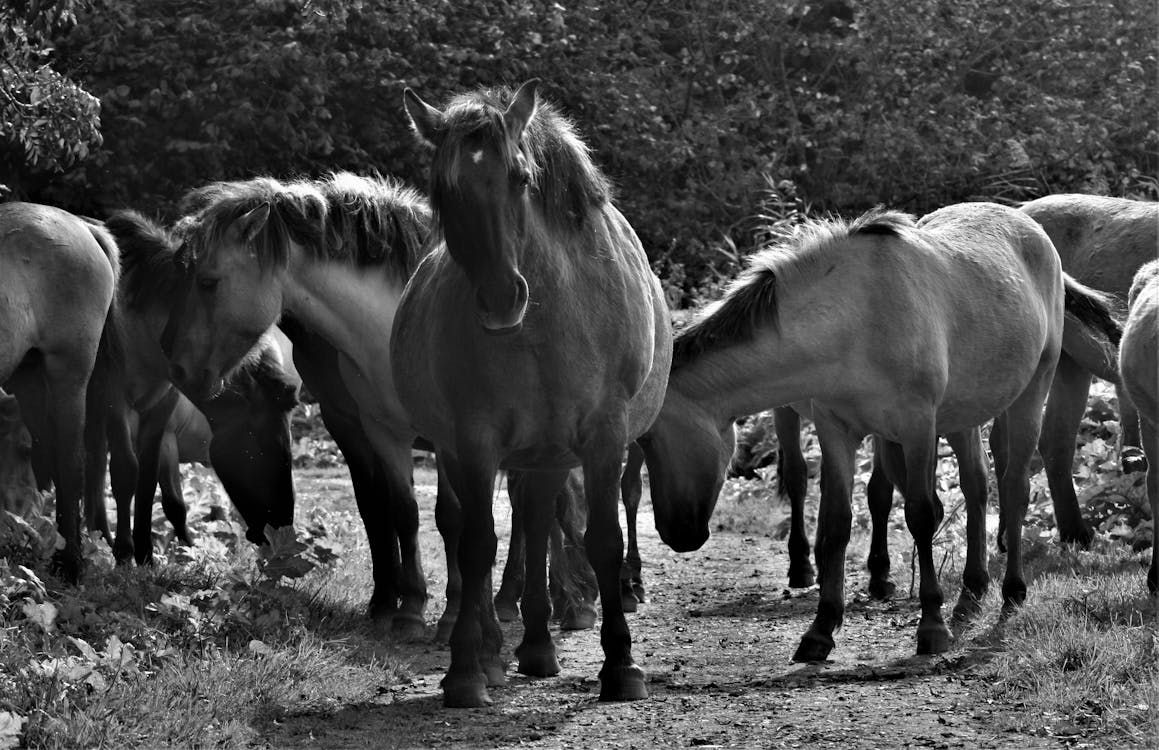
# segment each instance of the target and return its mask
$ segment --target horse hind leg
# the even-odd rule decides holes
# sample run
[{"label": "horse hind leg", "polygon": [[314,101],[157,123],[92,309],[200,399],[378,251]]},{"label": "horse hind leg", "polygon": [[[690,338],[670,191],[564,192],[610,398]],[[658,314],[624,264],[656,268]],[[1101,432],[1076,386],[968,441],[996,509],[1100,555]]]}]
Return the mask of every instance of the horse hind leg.
[{"label": "horse hind leg", "polygon": [[642,481],[641,474],[644,462],[644,455],[642,449],[634,443],[629,446],[627,460],[621,475],[620,486],[621,498],[623,503],[627,528],[628,544],[620,575],[622,604],[625,613],[633,613],[638,610],[638,606],[646,601],[646,594],[642,579],[642,564],[638,544],[637,521],[638,508],[642,498]]},{"label": "horse hind leg", "polygon": [[54,566],[66,582],[74,583],[79,581],[83,565],[83,548],[81,542],[81,505],[84,487],[84,430],[87,382],[92,364],[92,358],[88,358],[88,366],[78,367],[74,358],[45,356],[44,366],[48,387],[47,403],[52,405],[49,421],[56,455],[54,478],[56,489],[56,510],[58,531],[64,539],[64,547],[54,555]]},{"label": "horse hind leg", "polygon": [[1152,539],[1152,556],[1147,578],[1148,588],[1152,595],[1159,595],[1159,527],[1159,492],[1159,444],[1159,425],[1153,419],[1143,418],[1140,424],[1140,435],[1143,448],[1146,452],[1149,462],[1146,486],[1153,522]]},{"label": "horse hind leg", "polygon": [[419,524],[418,507],[411,479],[412,465],[410,440],[395,440],[380,465],[379,471],[383,472],[387,493],[387,514],[397,539],[399,559],[397,582],[398,600],[397,610],[391,613],[391,632],[396,637],[406,639],[420,637],[425,631],[424,611],[428,597],[418,541]]},{"label": "horse hind leg", "polygon": [[991,442],[996,468],[1002,467],[998,479],[1001,511],[1005,522],[1007,561],[1002,590],[1003,596],[1003,612],[1007,613],[1024,601],[1027,587],[1023,577],[1021,554],[1022,529],[1029,502],[1029,468],[1035,447],[1039,440],[1043,416],[1042,405],[1051,386],[1051,375],[1054,368],[1043,366],[1011,406],[995,420],[995,426],[991,434]]},{"label": "horse hind leg", "polygon": [[524,529],[524,507],[522,503],[523,494],[518,485],[525,475],[518,472],[509,472],[507,476],[508,492],[512,513],[509,546],[499,589],[494,599],[494,605],[498,619],[502,622],[514,622],[520,618],[519,602],[521,594],[525,586],[525,569],[526,563]]},{"label": "horse hind leg", "polygon": [[[598,594],[598,585],[585,553],[583,539],[584,524],[582,511],[583,486],[577,474],[572,473],[556,498],[554,522],[551,526],[549,540],[549,575],[553,596],[553,606],[562,630],[583,630],[593,628],[599,615],[594,604]],[[621,577],[621,591],[623,591],[623,581]],[[637,601],[633,592],[632,601]]]},{"label": "horse hind leg", "polygon": [[882,464],[881,449],[881,440],[875,438],[873,467],[867,486],[867,502],[871,517],[872,526],[870,547],[866,565],[870,575],[868,590],[871,598],[882,601],[892,598],[897,589],[891,578],[891,565],[888,547],[888,520],[893,501],[894,485],[888,478]]},{"label": "horse hind leg", "polygon": [[777,476],[779,494],[788,498],[790,505],[790,522],[788,549],[790,559],[788,575],[790,588],[806,588],[815,584],[815,570],[810,560],[811,551],[805,524],[805,503],[808,485],[808,467],[803,455],[800,442],[801,418],[795,410],[789,407],[780,407],[774,410],[774,427],[778,442]]},{"label": "horse hind leg", "polygon": [[[1053,503],[1055,519],[1062,543],[1077,542],[1085,547],[1093,539],[1093,532],[1083,519],[1073,483],[1073,466],[1076,444],[1076,436],[1086,406],[1091,374],[1064,353],[1060,358],[1051,384],[1038,440],[1038,449],[1042,458]],[[1005,546],[1005,515],[1003,513],[998,535],[1000,550]]]},{"label": "horse hind leg", "polygon": [[1118,400],[1120,423],[1121,427],[1120,446],[1121,466],[1124,473],[1131,473],[1147,471],[1151,461],[1146,448],[1145,440],[1138,410],[1122,386],[1116,386]]},{"label": "horse hind leg", "polygon": [[958,459],[960,484],[966,504],[967,544],[966,562],[962,579],[962,590],[953,611],[953,620],[959,622],[971,619],[981,613],[981,601],[988,590],[990,579],[987,566],[986,529],[987,495],[987,465],[979,427],[965,432],[950,434],[946,436]]},{"label": "horse hind leg", "polygon": [[174,530],[176,538],[183,544],[191,546],[193,541],[188,528],[187,517],[187,509],[184,501],[180,475],[178,448],[175,434],[167,428],[161,442],[158,477],[161,492],[163,512]]}]

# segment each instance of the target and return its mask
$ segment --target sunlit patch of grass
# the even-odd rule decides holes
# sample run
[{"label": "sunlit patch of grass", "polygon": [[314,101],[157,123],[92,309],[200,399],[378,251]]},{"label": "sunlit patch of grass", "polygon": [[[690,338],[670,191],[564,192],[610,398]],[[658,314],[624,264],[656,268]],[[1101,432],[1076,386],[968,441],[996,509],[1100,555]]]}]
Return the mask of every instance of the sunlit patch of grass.
[{"label": "sunlit patch of grass", "polygon": [[1159,643],[1156,632],[1156,603],[1137,572],[1120,572],[1118,562],[1124,556],[1106,556],[1103,571],[1092,554],[1081,561],[1082,572],[1045,572],[1033,579],[1026,603],[993,632],[1000,648],[991,662],[981,667],[985,685],[989,684],[993,699],[1026,707],[1010,714],[1010,720],[1018,731],[1060,737],[1096,734],[1110,744],[1143,745],[1159,736]]}]

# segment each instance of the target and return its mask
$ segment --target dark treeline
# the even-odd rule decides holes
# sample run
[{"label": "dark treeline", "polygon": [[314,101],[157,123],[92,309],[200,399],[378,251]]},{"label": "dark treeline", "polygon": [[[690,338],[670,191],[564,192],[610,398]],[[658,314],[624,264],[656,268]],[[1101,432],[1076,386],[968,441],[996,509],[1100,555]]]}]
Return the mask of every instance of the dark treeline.
[{"label": "dark treeline", "polygon": [[473,85],[516,84],[533,75],[576,121],[619,189],[619,200],[677,301],[694,298],[735,269],[736,258],[751,249],[759,222],[791,207],[848,214],[881,203],[917,213],[973,197],[1015,201],[1058,190],[1155,197],[1159,141],[1159,110],[1154,105],[1159,27],[1152,0],[1081,1],[909,0],[865,4],[834,0],[711,1],[577,0],[566,5],[536,0],[254,0],[98,0],[55,45],[53,66],[100,99],[103,142],[76,170],[27,182],[27,196],[97,216],[126,205],[169,219],[182,192],[207,180],[312,174],[329,170],[380,171],[423,186],[427,156],[409,133],[401,96],[407,85],[433,103]]}]

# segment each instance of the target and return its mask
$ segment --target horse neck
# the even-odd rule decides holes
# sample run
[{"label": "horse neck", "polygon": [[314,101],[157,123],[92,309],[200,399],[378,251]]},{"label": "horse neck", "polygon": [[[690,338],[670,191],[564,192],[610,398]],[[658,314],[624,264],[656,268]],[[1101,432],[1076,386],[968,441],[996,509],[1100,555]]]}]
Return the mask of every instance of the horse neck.
[{"label": "horse neck", "polygon": [[280,271],[283,296],[283,311],[289,313],[308,330],[324,339],[338,350],[352,356],[370,345],[365,336],[369,326],[384,332],[382,338],[386,343],[406,280],[398,280],[387,268],[380,266],[356,266],[347,260],[307,259],[299,247],[291,252],[289,267]]},{"label": "horse neck", "polygon": [[803,346],[796,336],[767,330],[759,333],[753,340],[705,352],[671,372],[668,388],[698,403],[721,422],[773,408],[825,395],[841,377],[840,360],[825,348]]}]

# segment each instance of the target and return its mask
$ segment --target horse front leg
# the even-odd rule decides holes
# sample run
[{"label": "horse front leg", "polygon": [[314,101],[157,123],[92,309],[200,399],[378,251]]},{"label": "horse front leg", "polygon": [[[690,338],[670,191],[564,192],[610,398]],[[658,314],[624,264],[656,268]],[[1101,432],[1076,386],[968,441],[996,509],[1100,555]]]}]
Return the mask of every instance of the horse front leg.
[{"label": "horse front leg", "polygon": [[821,497],[816,546],[820,588],[818,608],[814,621],[802,638],[792,660],[800,662],[825,661],[834,646],[833,634],[843,621],[844,605],[844,577],[845,557],[852,519],[851,502],[853,477],[857,449],[862,438],[827,417],[816,413],[815,423],[822,451],[821,474]]},{"label": "horse front leg", "polygon": [[777,463],[778,493],[790,501],[790,519],[788,549],[790,559],[788,575],[790,588],[803,588],[815,585],[815,570],[810,560],[811,551],[805,519],[805,504],[808,486],[808,467],[803,454],[800,440],[801,418],[797,411],[790,407],[779,407],[774,410],[774,427],[778,442],[778,459]]},{"label": "horse front leg", "polygon": [[161,445],[167,425],[179,398],[179,393],[176,388],[170,388],[156,404],[140,413],[136,448],[138,467],[134,504],[133,543],[135,560],[142,566],[153,561],[152,536],[152,509],[159,476]]},{"label": "horse front leg", "polygon": [[[421,637],[425,630],[424,612],[428,596],[418,540],[419,527],[418,506],[413,489],[411,439],[393,437],[379,442],[380,466],[387,495],[386,507],[397,544],[398,559],[396,589],[397,599],[392,595],[383,614],[391,617],[391,633],[396,637],[406,639]],[[392,612],[388,606],[397,603]],[[393,556],[393,548],[387,551]]]},{"label": "horse front leg", "polygon": [[874,438],[874,456],[872,472],[867,485],[867,504],[870,512],[872,525],[870,547],[867,559],[867,568],[870,574],[868,590],[871,597],[878,600],[889,600],[897,589],[891,578],[891,565],[888,548],[888,520],[893,500],[894,486],[887,476],[882,463],[881,451],[883,440]]},{"label": "horse front leg", "polygon": [[937,654],[948,650],[952,637],[941,612],[944,598],[933,556],[933,539],[944,513],[940,501],[934,492],[934,481],[937,438],[933,422],[931,419],[924,430],[917,426],[903,444],[905,474],[904,491],[906,521],[917,551],[920,580],[919,585],[919,599],[921,607],[921,616],[917,630],[917,654]]},{"label": "horse front leg", "polygon": [[462,582],[459,613],[450,636],[451,663],[442,683],[445,707],[481,707],[492,703],[487,689],[489,685],[503,684],[500,658],[501,632],[491,604],[490,572],[495,559],[497,543],[491,502],[498,461],[488,459],[485,451],[460,457],[439,450],[439,461],[459,502],[461,521],[457,550],[457,566]]},{"label": "horse front leg", "polygon": [[952,615],[955,621],[966,621],[981,613],[981,601],[988,589],[990,581],[987,562],[987,541],[986,518],[988,494],[986,456],[983,448],[980,428],[975,428],[965,432],[945,435],[958,460],[960,483],[966,505],[966,531],[967,543],[966,562],[962,578],[962,589]]},{"label": "horse front leg", "polygon": [[448,643],[459,616],[462,593],[462,578],[459,571],[458,549],[463,527],[462,510],[460,504],[441,461],[436,456],[438,475],[438,482],[435,512],[436,527],[443,541],[446,560],[447,580],[445,593],[446,605],[437,625],[435,639],[436,643]]},{"label": "horse front leg", "polygon": [[646,676],[643,670],[634,663],[631,652],[631,636],[624,614],[619,578],[624,546],[618,517],[619,489],[623,446],[627,438],[615,439],[626,431],[621,429],[597,435],[582,457],[588,514],[585,542],[588,558],[596,575],[602,604],[601,644],[606,658],[598,676],[601,682],[600,701],[640,700],[647,697]]},{"label": "horse front leg", "polygon": [[644,463],[644,452],[635,442],[629,446],[627,461],[621,475],[620,488],[627,527],[628,545],[620,576],[622,605],[625,612],[632,613],[637,611],[638,605],[645,602],[645,588],[642,582],[642,562],[638,548],[637,515],[642,495],[642,481],[641,474]]},{"label": "horse front leg", "polygon": [[113,547],[114,558],[119,563],[126,563],[133,559],[132,520],[132,504],[139,468],[128,419],[128,406],[121,409],[110,412],[107,423],[110,483],[116,509],[116,531]]},{"label": "horse front leg", "polygon": [[512,506],[521,508],[521,519],[524,554],[524,583],[521,600],[524,631],[523,639],[515,651],[518,660],[518,672],[534,676],[551,676],[559,673],[560,669],[555,647],[548,628],[551,612],[547,581],[547,553],[549,528],[554,522],[556,497],[567,481],[568,471],[558,472],[509,472],[509,490],[512,494]]}]

